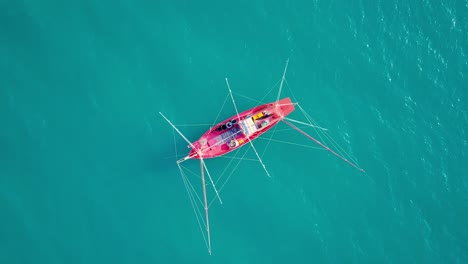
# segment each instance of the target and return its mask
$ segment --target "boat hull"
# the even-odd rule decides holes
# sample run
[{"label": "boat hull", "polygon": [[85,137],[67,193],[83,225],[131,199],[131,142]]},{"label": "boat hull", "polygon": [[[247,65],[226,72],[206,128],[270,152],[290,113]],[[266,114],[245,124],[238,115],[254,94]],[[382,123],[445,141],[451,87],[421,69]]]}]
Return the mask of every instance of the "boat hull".
[{"label": "boat hull", "polygon": [[245,145],[252,141],[269,130],[285,117],[295,110],[294,106],[289,97],[275,102],[265,104],[249,109],[222,121],[202,135],[198,140],[192,143],[192,149],[187,157],[196,159],[205,158],[214,158],[224,155]]}]

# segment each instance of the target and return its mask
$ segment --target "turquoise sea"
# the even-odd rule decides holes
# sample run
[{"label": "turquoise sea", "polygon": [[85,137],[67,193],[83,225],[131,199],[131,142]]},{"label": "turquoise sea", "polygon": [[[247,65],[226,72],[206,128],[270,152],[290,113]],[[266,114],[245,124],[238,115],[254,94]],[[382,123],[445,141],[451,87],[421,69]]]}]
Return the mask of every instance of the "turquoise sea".
[{"label": "turquoise sea", "polygon": [[[463,0],[375,1],[267,1],[263,0],[237,1],[107,1],[32,1],[0,1],[0,263],[399,263],[468,263],[468,97],[468,2]],[[271,175],[267,178],[260,164],[249,160],[243,160],[221,191],[222,205],[215,201],[209,209],[213,255],[209,257],[174,157],[187,153],[186,143],[175,134],[157,112],[162,112],[177,125],[213,123],[219,111],[222,119],[236,113],[229,98],[220,112],[228,92],[224,78],[228,77],[240,111],[255,106],[255,102],[246,98],[261,99],[273,88],[264,101],[274,101],[285,63],[289,57],[289,66],[282,95],[293,97],[368,172],[363,174],[323,150],[258,140],[255,145]],[[281,123],[271,138],[302,144],[314,144]],[[205,161],[215,181],[229,160],[220,158]],[[210,126],[180,126],[181,132],[194,141]],[[200,191],[202,186],[196,175],[188,173],[194,188]],[[190,170],[199,171],[199,164],[192,160],[183,164]],[[297,110],[291,117],[304,120]],[[256,158],[250,150],[244,158]],[[213,198],[212,187],[208,184],[209,197]]]}]

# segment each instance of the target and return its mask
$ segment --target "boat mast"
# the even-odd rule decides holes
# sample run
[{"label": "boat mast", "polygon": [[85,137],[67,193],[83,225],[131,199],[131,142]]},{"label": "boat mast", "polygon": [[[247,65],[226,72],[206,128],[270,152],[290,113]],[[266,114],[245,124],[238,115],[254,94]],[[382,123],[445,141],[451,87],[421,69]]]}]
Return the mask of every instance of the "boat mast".
[{"label": "boat mast", "polygon": [[[266,173],[268,177],[271,177],[266,167],[258,153],[252,142],[249,137],[248,141],[251,145],[258,159]],[[229,83],[227,78],[225,78],[228,89],[234,106],[236,113],[238,121],[239,122],[240,122],[240,118],[238,110],[232,93]]]},{"label": "boat mast", "polygon": [[206,222],[207,240],[208,252],[211,256],[211,246],[210,233],[209,218],[208,207],[207,198],[205,181],[204,172],[204,164],[202,159],[200,159],[201,175],[203,191],[204,201],[204,206]]}]

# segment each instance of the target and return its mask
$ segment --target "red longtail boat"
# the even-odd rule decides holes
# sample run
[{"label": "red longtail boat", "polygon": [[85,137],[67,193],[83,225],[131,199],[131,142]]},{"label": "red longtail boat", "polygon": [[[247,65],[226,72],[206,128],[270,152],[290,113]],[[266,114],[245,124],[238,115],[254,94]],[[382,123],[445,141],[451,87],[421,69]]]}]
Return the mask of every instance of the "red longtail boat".
[{"label": "red longtail boat", "polygon": [[[203,206],[205,213],[205,220],[200,221],[196,213],[199,224],[203,222],[206,229],[206,236],[205,240],[209,254],[211,255],[211,243],[207,196],[205,180],[205,172],[207,174],[218,199],[222,203],[219,193],[206,166],[204,159],[219,157],[247,145],[251,146],[263,168],[268,176],[270,175],[260,156],[254,146],[253,141],[268,131],[280,122],[282,122],[299,132],[326,150],[360,171],[364,173],[364,170],[354,163],[336,152],[292,123],[296,123],[324,130],[327,130],[312,124],[308,116],[298,103],[293,103],[289,97],[279,100],[282,89],[289,60],[286,63],[276,101],[257,106],[239,113],[227,77],[226,82],[236,113],[236,114],[211,127],[196,141],[192,142],[186,138],[174,124],[160,112],[160,114],[188,144],[191,149],[188,155],[176,161],[184,180],[185,185],[188,180],[180,164],[181,163],[190,159],[196,159],[200,160],[200,166],[203,194]],[[308,123],[292,119],[287,117],[295,110],[295,106],[299,107],[306,117]],[[194,196],[191,197],[192,206],[194,206]],[[190,192],[188,185],[186,185],[187,191]]]},{"label": "red longtail boat", "polygon": [[192,149],[187,157],[199,159],[200,158],[214,158],[228,153],[239,148],[253,140],[270,129],[293,111],[294,111],[294,105],[288,97],[279,101],[258,106],[231,117],[221,122],[201,136],[200,139],[193,143]]}]

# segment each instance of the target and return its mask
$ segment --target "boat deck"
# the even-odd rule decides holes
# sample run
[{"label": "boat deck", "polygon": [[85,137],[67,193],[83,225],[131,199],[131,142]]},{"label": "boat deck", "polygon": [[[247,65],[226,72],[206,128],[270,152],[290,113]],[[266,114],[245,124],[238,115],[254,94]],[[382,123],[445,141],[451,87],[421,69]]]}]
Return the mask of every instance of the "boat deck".
[{"label": "boat deck", "polygon": [[294,105],[289,98],[285,98],[277,102],[261,105],[251,109],[247,110],[221,122],[201,136],[199,140],[193,142],[193,147],[189,155],[192,158],[199,158],[199,154],[202,153],[203,158],[212,158],[223,155],[232,151],[255,139],[275,125],[282,119],[294,110]]}]

